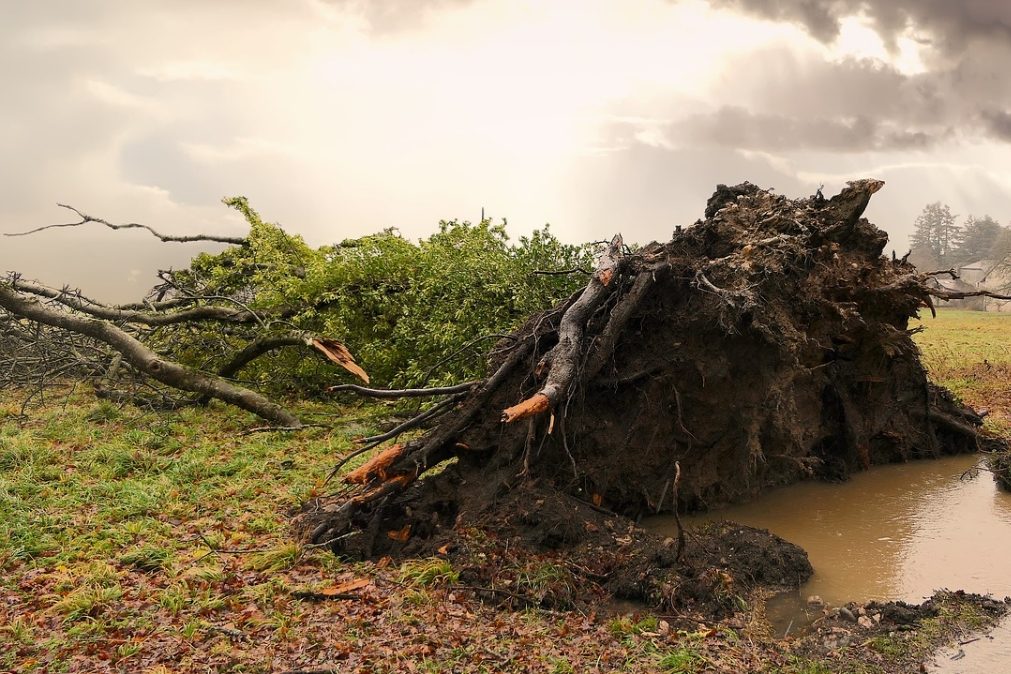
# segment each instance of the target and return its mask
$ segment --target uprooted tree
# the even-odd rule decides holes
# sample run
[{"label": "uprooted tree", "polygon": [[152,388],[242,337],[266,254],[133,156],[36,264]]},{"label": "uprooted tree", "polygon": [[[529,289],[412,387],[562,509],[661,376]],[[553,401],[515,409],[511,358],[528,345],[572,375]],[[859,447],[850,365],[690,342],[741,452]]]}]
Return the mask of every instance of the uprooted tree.
[{"label": "uprooted tree", "polygon": [[[860,216],[882,182],[862,179],[829,200],[820,194],[795,201],[747,184],[719,187],[706,206],[705,219],[676,233],[671,241],[630,251],[618,235],[605,247],[588,282],[555,307],[535,312],[513,333],[482,335],[499,339],[488,354],[487,377],[452,385],[386,391],[345,384],[335,389],[384,398],[407,396],[433,400],[419,415],[372,439],[338,465],[424,425],[426,433],[405,443],[392,444],[345,476],[337,492],[308,503],[296,519],[308,540],[352,556],[443,551],[462,530],[481,530],[540,549],[578,548],[597,561],[590,573],[633,597],[677,594],[655,568],[682,567],[687,543],[655,541],[619,517],[702,508],[749,498],[768,487],[811,477],[836,479],[874,464],[996,447],[1001,443],[978,434],[982,418],[927,381],[908,322],[936,298],[962,299],[935,281],[942,272],[920,272],[903,259],[882,257],[887,235]],[[6,371],[29,377],[81,368],[101,387],[129,370],[131,380],[186,391],[192,403],[214,397],[256,413],[278,427],[297,428],[302,422],[268,395],[235,381],[236,374],[259,356],[293,345],[307,346],[367,380],[341,343],[307,330],[320,307],[336,303],[329,264],[339,257],[360,255],[361,242],[328,249],[305,265],[285,252],[302,245],[248,215],[252,234],[210,263],[204,258],[182,274],[164,273],[160,292],[139,305],[107,306],[74,291],[29,283],[12,274],[0,286],[0,350],[15,354]],[[510,307],[496,325],[567,286],[503,288],[505,276],[475,286],[493,305]],[[230,345],[196,367],[167,357],[196,325]],[[419,285],[418,306],[431,316],[459,304],[461,288],[439,288],[437,274]],[[346,301],[367,290],[379,298],[411,293],[410,269],[388,264],[379,271],[397,275],[399,286],[358,284]],[[720,560],[722,551],[746,542],[765,551],[763,539],[737,531],[694,547]],[[578,278],[580,252],[557,249],[554,280]],[[484,229],[443,228],[448,244],[438,264],[453,264],[460,248],[455,237],[492,232]],[[416,339],[419,323],[373,313],[385,330]],[[529,261],[511,253],[495,259],[510,271],[535,273]],[[788,553],[770,581],[803,568]],[[636,548],[633,555],[612,554],[613,541]],[[245,289],[251,278],[260,291],[252,304]],[[460,347],[421,373],[451,362]],[[242,249],[259,247],[262,254],[245,256]]]},{"label": "uprooted tree", "polygon": [[[491,350],[487,377],[447,400],[454,410],[421,437],[391,446],[343,478],[344,486],[329,496],[307,504],[299,519],[309,539],[351,556],[431,552],[470,527],[518,538],[539,548],[590,546],[600,559],[608,548],[597,535],[601,511],[631,516],[700,508],[746,499],[769,487],[812,477],[837,479],[875,464],[970,451],[1000,443],[977,434],[982,418],[928,381],[908,324],[921,308],[933,310],[932,297],[951,298],[934,280],[938,272],[922,274],[904,260],[882,256],[887,236],[860,215],[882,182],[862,179],[829,200],[820,195],[794,201],[748,184],[719,188],[707,204],[704,220],[675,233],[673,240],[631,252],[615,237],[586,287],[556,307],[537,314]],[[647,568],[669,558],[638,537],[640,586]]]}]

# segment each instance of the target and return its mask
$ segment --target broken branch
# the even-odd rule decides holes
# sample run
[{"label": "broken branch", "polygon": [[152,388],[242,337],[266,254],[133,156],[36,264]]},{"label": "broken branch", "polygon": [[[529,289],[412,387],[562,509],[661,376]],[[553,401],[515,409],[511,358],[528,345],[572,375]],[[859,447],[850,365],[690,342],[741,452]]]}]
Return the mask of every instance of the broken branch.
[{"label": "broken branch", "polygon": [[392,399],[449,395],[468,391],[481,381],[470,381],[452,386],[408,389],[375,389],[352,384],[345,384],[328,387],[327,391],[332,393],[345,392],[351,392],[363,396],[381,399]]},{"label": "broken branch", "polygon": [[163,242],[211,242],[245,246],[249,244],[245,237],[232,237],[200,234],[179,236],[161,234],[149,226],[137,223],[114,224],[104,219],[91,216],[84,213],[70,205],[62,204],[56,204],[60,207],[72,211],[82,219],[78,222],[54,224],[41,227],[23,232],[4,234],[9,237],[26,236],[50,229],[59,228],[77,227],[89,223],[97,223],[114,230],[129,229],[145,229]]},{"label": "broken branch", "polygon": [[558,330],[559,341],[552,350],[550,359],[551,365],[545,384],[535,395],[503,411],[502,421],[510,423],[542,413],[556,405],[567,393],[577,373],[583,349],[583,337],[587,322],[594,311],[612,291],[610,284],[623,256],[623,238],[618,233],[601,256],[595,273],[581,295],[563,314]]},{"label": "broken branch", "polygon": [[181,390],[213,397],[251,412],[275,425],[292,427],[301,425],[300,420],[281,406],[256,392],[237,385],[219,377],[205,374],[163,358],[125,331],[109,322],[91,318],[85,318],[47,307],[37,297],[25,297],[9,285],[0,283],[0,307],[21,318],[89,337],[105,344],[122,354],[124,360],[141,372],[160,382]]}]

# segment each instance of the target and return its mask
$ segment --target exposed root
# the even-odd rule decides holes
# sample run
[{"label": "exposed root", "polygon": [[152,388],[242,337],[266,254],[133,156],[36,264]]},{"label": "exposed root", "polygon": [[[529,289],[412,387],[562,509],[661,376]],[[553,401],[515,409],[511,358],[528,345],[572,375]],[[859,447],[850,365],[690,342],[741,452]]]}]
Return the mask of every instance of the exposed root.
[{"label": "exposed root", "polygon": [[[747,499],[772,486],[810,478],[839,479],[873,464],[996,448],[1001,443],[978,435],[982,420],[945,392],[929,384],[909,330],[909,320],[930,303],[933,278],[901,260],[883,257],[886,235],[860,216],[881,181],[857,181],[836,197],[791,200],[748,184],[719,188],[707,206],[705,222],[675,233],[674,240],[627,253],[615,236],[584,290],[554,309],[535,317],[492,351],[489,378],[470,387],[435,427],[419,438],[385,452],[354,474],[351,492],[306,507],[299,520],[315,542],[335,540],[333,547],[345,554],[430,554],[467,527],[537,550],[563,548],[595,554],[628,539],[645,552],[623,556],[608,573],[633,578],[636,596],[673,597],[701,583],[717,594],[728,576],[755,570],[725,567],[711,575],[696,564],[704,554],[681,535],[667,549],[620,518],[662,510],[676,513]],[[698,576],[672,580],[672,572]]]}]

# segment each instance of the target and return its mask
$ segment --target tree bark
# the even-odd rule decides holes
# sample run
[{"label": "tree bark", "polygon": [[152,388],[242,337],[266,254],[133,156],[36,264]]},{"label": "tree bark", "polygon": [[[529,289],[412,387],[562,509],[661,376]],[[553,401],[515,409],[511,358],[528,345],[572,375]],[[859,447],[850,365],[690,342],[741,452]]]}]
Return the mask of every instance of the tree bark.
[{"label": "tree bark", "polygon": [[211,320],[235,323],[256,323],[261,319],[251,310],[208,305],[166,313],[155,313],[106,306],[89,301],[75,295],[18,279],[12,283],[15,290],[54,300],[76,311],[109,321],[137,323],[151,327],[156,327],[205,320]]},{"label": "tree bark", "polygon": [[165,360],[128,333],[111,323],[95,318],[84,318],[47,307],[36,298],[23,296],[8,285],[0,284],[0,307],[19,317],[86,336],[104,343],[121,353],[124,359],[139,371],[164,384],[182,390],[216,398],[257,415],[269,422],[284,427],[301,427],[299,419],[283,407],[256,392],[234,384],[219,377],[205,374],[171,361]]},{"label": "tree bark", "polygon": [[598,263],[598,267],[583,293],[565,312],[558,329],[559,341],[549,354],[545,356],[545,363],[550,363],[547,379],[543,387],[534,395],[503,411],[502,421],[509,423],[540,414],[552,408],[564,398],[577,375],[584,347],[583,339],[587,320],[612,291],[611,282],[621,262],[623,241],[620,234],[614,237]]}]

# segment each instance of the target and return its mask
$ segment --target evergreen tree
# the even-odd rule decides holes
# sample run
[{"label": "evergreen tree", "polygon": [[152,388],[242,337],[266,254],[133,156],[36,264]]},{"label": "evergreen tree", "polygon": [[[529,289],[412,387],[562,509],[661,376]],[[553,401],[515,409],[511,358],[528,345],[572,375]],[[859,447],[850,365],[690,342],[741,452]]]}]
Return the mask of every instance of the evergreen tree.
[{"label": "evergreen tree", "polygon": [[1003,229],[1001,225],[989,215],[985,215],[979,218],[970,215],[966,219],[965,223],[957,234],[952,261],[957,264],[967,264],[982,260],[990,260],[993,256],[993,249],[1001,234]]},{"label": "evergreen tree", "polygon": [[960,228],[956,223],[948,205],[936,202],[926,206],[916,220],[914,232],[911,238],[911,245],[914,249],[919,248],[926,250],[942,265],[948,265],[954,262],[954,251]]}]

